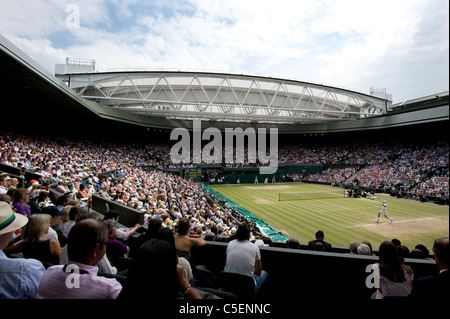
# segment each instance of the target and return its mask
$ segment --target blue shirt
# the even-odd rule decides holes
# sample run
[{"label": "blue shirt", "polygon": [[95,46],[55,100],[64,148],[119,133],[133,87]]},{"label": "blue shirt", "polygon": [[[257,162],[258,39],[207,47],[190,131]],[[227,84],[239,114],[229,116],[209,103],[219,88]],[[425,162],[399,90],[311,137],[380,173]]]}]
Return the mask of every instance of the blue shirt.
[{"label": "blue shirt", "polygon": [[35,259],[13,258],[8,258],[1,249],[0,251],[0,299],[34,299],[37,293],[39,283],[45,271],[45,269],[41,262]]}]

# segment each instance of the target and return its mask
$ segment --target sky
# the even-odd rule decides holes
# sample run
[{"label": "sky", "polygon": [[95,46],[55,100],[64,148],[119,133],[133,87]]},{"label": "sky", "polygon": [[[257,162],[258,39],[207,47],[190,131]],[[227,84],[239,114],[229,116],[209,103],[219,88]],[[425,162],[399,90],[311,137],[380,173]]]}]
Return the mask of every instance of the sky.
[{"label": "sky", "polygon": [[110,0],[1,0],[0,5],[0,33],[54,75],[56,63],[64,63],[66,58],[95,59],[97,72],[121,68],[157,70],[215,71],[288,78],[328,85],[369,93],[371,87],[386,89],[396,103],[449,90],[449,0],[335,0],[271,0],[176,0],[170,1]]}]

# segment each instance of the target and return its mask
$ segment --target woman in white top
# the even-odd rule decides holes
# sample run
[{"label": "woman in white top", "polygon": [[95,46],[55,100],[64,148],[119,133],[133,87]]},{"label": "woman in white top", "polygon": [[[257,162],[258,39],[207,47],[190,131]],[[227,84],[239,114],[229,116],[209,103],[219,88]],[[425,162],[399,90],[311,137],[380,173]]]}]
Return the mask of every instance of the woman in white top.
[{"label": "woman in white top", "polygon": [[407,295],[411,292],[414,274],[411,268],[403,263],[395,245],[389,241],[385,241],[380,245],[379,252],[379,263],[373,265],[374,272],[379,273],[379,287],[377,290],[375,298],[377,299],[381,299],[389,295]]},{"label": "woman in white top", "polygon": [[38,205],[41,209],[49,206],[53,205],[49,197],[49,192],[45,191],[41,191],[38,196],[37,203],[38,201]]},{"label": "woman in white top", "polygon": [[65,214],[62,216],[60,216],[60,220],[58,226],[58,227],[63,233],[65,232],[65,228],[69,221],[70,221],[69,214],[70,210],[72,207],[72,205],[67,205],[61,209]]}]

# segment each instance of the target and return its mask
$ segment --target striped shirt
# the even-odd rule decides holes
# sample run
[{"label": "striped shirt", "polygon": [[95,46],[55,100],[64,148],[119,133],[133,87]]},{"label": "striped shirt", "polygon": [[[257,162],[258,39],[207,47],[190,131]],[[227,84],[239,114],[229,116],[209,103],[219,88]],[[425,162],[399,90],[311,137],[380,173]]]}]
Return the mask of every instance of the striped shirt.
[{"label": "striped shirt", "polygon": [[67,266],[59,265],[49,267],[42,278],[40,282],[36,299],[116,299],[122,289],[121,285],[115,278],[106,278],[101,276],[97,276],[98,270],[98,266],[92,266],[74,262],[69,262]]}]

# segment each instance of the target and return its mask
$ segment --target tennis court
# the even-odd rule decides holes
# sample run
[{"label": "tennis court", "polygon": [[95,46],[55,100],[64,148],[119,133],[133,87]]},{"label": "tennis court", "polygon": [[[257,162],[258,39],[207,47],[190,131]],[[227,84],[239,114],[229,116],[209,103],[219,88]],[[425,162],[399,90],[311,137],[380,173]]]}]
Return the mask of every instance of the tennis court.
[{"label": "tennis court", "polygon": [[[211,185],[212,189],[221,194],[236,204],[246,209],[262,220],[291,238],[297,238],[302,244],[314,239],[315,232],[320,229],[325,232],[325,240],[336,246],[346,247],[353,240],[360,241],[369,240],[374,248],[377,249],[381,241],[397,238],[411,250],[418,244],[423,244],[430,249],[435,238],[449,236],[449,207],[445,206],[391,197],[386,194],[377,194],[378,200],[363,198],[346,198],[342,195],[337,198],[334,194],[338,188],[329,186],[303,183],[287,183],[283,184],[271,184]],[[312,199],[292,199],[279,201],[280,192],[289,193],[296,192],[315,193],[331,191],[334,195],[329,198],[316,198],[311,194]],[[386,200],[388,205],[388,216],[394,220],[392,224],[382,216],[380,222],[376,223],[378,212],[381,208],[382,200]]]}]

